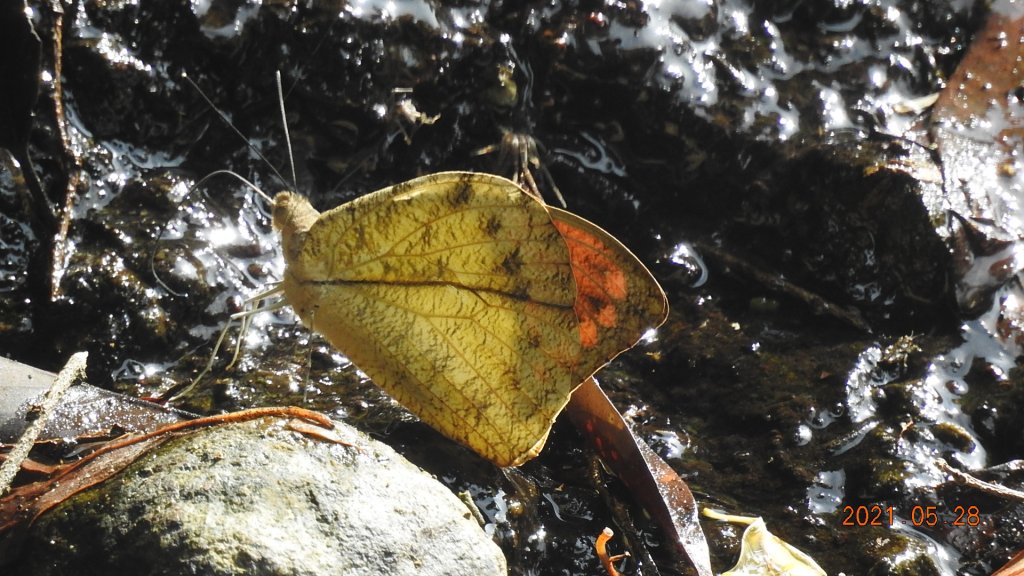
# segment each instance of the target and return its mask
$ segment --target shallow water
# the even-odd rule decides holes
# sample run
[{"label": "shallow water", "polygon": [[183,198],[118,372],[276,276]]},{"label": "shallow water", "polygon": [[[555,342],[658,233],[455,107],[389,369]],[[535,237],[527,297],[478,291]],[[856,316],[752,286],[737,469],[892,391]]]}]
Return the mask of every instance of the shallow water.
[{"label": "shallow water", "polygon": [[[764,516],[771,530],[814,557],[830,574],[897,573],[896,560],[924,562],[918,573],[987,574],[1024,543],[1016,507],[945,483],[936,457],[971,471],[1021,457],[1016,292],[1008,274],[999,277],[980,251],[971,278],[983,296],[976,315],[960,312],[948,227],[936,222],[949,196],[918,175],[866,171],[893,155],[894,139],[920,120],[897,105],[942,89],[986,14],[972,2],[654,2],[599,5],[471,3],[445,9],[426,2],[296,4],[291,2],[98,3],[81,1],[66,6],[63,77],[69,146],[82,163],[58,299],[41,313],[29,284],[15,280],[29,270],[32,233],[17,212],[0,213],[2,352],[53,369],[71,350],[89,349],[91,382],[147,397],[193,377],[227,315],[282,274],[282,260],[264,203],[231,178],[214,179],[199,193],[185,194],[199,176],[228,167],[271,192],[292,186],[272,175],[255,150],[288,175],[273,73],[282,71],[299,188],[323,209],[418,174],[449,169],[504,170],[495,154],[476,154],[511,130],[531,135],[570,208],[620,236],[662,281],[675,312],[663,328],[598,377],[638,431],[688,480],[700,502],[737,513]],[[593,574],[599,571],[591,543],[606,524],[648,543],[664,574],[672,572],[655,530],[645,524],[618,482],[594,470],[575,430],[560,422],[542,457],[516,471],[501,472],[434,434],[387,398],[339,353],[301,329],[288,309],[259,315],[244,336],[245,353],[235,371],[216,370],[186,404],[202,411],[294,402],[329,412],[383,437],[456,490],[470,490],[518,574]],[[843,526],[844,506],[893,506],[906,521],[917,506],[936,506],[951,523],[956,506],[979,505],[983,526]],[[43,99],[31,144],[45,183],[57,189],[73,168],[62,162],[52,113]],[[734,562],[740,535],[734,526],[706,522],[717,571]],[[186,72],[252,143],[250,149],[180,76]],[[32,17],[44,40],[52,37],[52,15],[36,5]],[[13,199],[14,181],[4,176],[2,195]],[[1013,240],[1019,231],[1004,219],[1002,232]],[[1019,484],[1019,474],[993,478]]]}]

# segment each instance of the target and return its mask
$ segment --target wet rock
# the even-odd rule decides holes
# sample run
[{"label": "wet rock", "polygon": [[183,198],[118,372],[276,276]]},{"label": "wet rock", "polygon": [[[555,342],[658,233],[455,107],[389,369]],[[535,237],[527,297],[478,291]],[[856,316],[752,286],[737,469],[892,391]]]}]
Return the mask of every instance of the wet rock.
[{"label": "wet rock", "polygon": [[[1024,504],[1011,502],[993,497],[980,499],[976,495],[959,493],[959,487],[946,492],[951,502],[960,502],[964,513],[960,518],[962,522],[950,530],[947,539],[961,554],[962,573],[973,575],[991,574],[994,569],[1007,563],[1014,554],[1021,549],[1022,536],[1024,536]],[[1007,483],[1005,479],[999,479],[1000,483],[1019,490],[1019,483]],[[986,477],[985,480],[992,481],[993,477]]]},{"label": "wet rock", "polygon": [[869,572],[869,576],[938,576],[942,573],[925,551],[909,556],[894,556],[883,560]]},{"label": "wet rock", "polygon": [[339,433],[352,447],[310,438],[288,429],[284,421],[266,419],[203,430],[172,441],[142,458],[112,480],[79,494],[44,516],[34,526],[25,547],[22,566],[14,573],[39,575],[146,574],[430,574],[505,575],[505,560],[499,548],[486,536],[464,504],[446,488],[388,448],[342,424]]}]

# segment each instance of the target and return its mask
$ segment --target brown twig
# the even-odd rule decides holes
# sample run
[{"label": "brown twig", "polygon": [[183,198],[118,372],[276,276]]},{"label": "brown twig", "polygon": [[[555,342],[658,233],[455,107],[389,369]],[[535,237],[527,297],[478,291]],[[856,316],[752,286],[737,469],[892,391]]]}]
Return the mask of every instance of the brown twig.
[{"label": "brown twig", "polygon": [[67,179],[62,200],[58,201],[59,211],[59,221],[52,247],[52,254],[48,269],[49,291],[48,296],[52,302],[59,296],[59,288],[67,246],[67,237],[70,225],[71,210],[82,171],[82,160],[71,145],[66,123],[66,118],[63,103],[64,98],[62,85],[63,21],[63,9],[60,0],[51,0],[50,6],[53,16],[53,39],[52,46],[53,76],[53,108],[55,122],[60,136],[61,145],[66,164],[65,169]]},{"label": "brown twig", "polygon": [[334,429],[334,424],[328,417],[320,413],[297,407],[270,407],[254,408],[235,412],[204,417],[172,423],[146,433],[117,440],[105,445],[94,453],[90,454],[88,458],[162,435],[209,426],[243,422],[259,418],[272,416],[297,418],[317,424],[327,429]]},{"label": "brown twig", "polygon": [[997,484],[984,481],[952,467],[943,459],[939,459],[937,462],[938,467],[944,472],[950,475],[956,482],[981,491],[990,494],[1006,499],[1024,502],[1024,492],[1016,490]]},{"label": "brown twig", "polygon": [[816,314],[830,316],[861,331],[871,333],[870,326],[857,309],[850,307],[843,307],[827,300],[821,296],[786,280],[781,274],[774,274],[738,257],[719,247],[703,242],[698,242],[694,244],[700,252],[710,256],[721,264],[732,269],[737,273],[751,278],[767,289],[796,299],[804,303]]}]

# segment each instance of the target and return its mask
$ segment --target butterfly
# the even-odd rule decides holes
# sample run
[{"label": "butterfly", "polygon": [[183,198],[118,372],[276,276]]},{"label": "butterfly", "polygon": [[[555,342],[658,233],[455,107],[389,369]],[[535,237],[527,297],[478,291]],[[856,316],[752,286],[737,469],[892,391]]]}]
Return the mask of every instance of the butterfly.
[{"label": "butterfly", "polygon": [[431,427],[500,466],[516,466],[538,455],[553,423],[578,385],[665,320],[668,310],[665,294],[647,269],[620,242],[594,224],[568,212],[544,204],[511,180],[485,173],[445,172],[427,175],[379,190],[320,214],[300,195],[284,191],[274,197],[273,224],[280,234],[287,269],[277,289],[307,327],[321,334],[385,391]]}]

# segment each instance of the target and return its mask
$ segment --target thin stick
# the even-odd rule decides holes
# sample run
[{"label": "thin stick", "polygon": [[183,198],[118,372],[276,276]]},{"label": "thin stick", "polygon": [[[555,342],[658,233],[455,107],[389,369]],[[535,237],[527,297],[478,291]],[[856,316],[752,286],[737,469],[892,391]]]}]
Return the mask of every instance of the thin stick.
[{"label": "thin stick", "polygon": [[937,462],[938,467],[946,473],[952,476],[955,481],[969,487],[1006,499],[1024,502],[1024,492],[1019,491],[997,484],[984,481],[973,476],[953,468],[944,459],[939,459]]},{"label": "thin stick", "polygon": [[53,382],[39,406],[39,410],[37,416],[25,430],[3,462],[0,466],[0,496],[5,495],[10,488],[15,476],[43,430],[52,412],[68,388],[81,376],[85,373],[87,352],[79,352],[72,355]]},{"label": "thin stick", "polygon": [[167,434],[188,430],[193,430],[209,426],[239,423],[265,417],[290,417],[315,424],[329,430],[334,429],[334,424],[329,417],[321,413],[293,406],[283,407],[265,407],[245,409],[240,411],[197,418],[170,423],[159,428],[139,435],[121,437],[105,444],[95,451],[61,472],[62,476],[103,454]]}]

